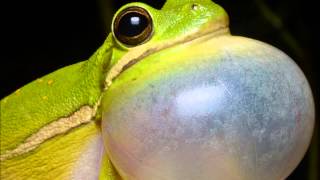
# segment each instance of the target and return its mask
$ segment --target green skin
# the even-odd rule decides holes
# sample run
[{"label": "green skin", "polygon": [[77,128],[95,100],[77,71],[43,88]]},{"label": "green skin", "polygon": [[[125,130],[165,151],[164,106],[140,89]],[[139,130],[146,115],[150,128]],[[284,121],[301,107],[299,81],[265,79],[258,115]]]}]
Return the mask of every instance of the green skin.
[{"label": "green skin", "polygon": [[[157,52],[165,53],[167,48],[182,44],[209,34],[224,30],[221,34],[228,34],[228,16],[222,8],[208,0],[168,0],[160,11],[142,3],[130,3],[118,10],[114,17],[122,10],[131,6],[139,6],[147,10],[153,19],[153,33],[150,39],[143,44],[128,48],[116,39],[112,30],[103,45],[86,61],[65,67],[32,82],[19,89],[15,92],[1,100],[1,179],[25,179],[29,178],[44,179],[74,179],[80,171],[86,171],[80,168],[87,165],[81,162],[82,154],[89,150],[93,141],[100,141],[100,99],[104,91],[108,89],[112,82],[122,71],[118,69],[135,59],[140,60]],[[106,154],[100,158],[98,173],[99,179],[120,179]],[[146,67],[143,71],[152,71],[152,67]],[[67,123],[72,121],[71,125]]]}]

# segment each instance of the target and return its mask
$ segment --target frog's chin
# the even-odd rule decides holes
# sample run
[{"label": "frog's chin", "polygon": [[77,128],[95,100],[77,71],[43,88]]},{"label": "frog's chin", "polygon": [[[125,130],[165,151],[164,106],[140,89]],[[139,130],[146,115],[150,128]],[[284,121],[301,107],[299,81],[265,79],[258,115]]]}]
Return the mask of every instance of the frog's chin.
[{"label": "frog's chin", "polygon": [[205,41],[209,39],[223,35],[230,35],[229,29],[227,25],[223,25],[220,23],[216,24],[212,23],[208,23],[205,27],[197,31],[181,37],[179,37],[173,40],[156,43],[150,44],[146,44],[133,48],[118,61],[109,71],[106,77],[105,83],[106,83],[105,90],[111,85],[113,80],[123,72],[147,57],[151,55],[167,49],[172,47],[194,42],[197,43]]}]

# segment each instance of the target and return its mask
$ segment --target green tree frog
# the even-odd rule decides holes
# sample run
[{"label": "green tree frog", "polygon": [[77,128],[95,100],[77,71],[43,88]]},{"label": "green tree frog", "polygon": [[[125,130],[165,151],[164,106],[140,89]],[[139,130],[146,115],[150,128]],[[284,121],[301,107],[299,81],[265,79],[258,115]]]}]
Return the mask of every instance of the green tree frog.
[{"label": "green tree frog", "polygon": [[130,3],[120,8],[114,16],[110,33],[100,48],[87,60],[61,69],[33,81],[1,100],[1,179],[101,179],[105,180],[134,179],[144,180],[151,179],[181,180],[187,179],[284,179],[297,165],[303,156],[310,142],[314,121],[314,108],[312,96],[308,83],[301,71],[287,55],[267,44],[247,38],[229,35],[228,16],[224,9],[210,0],[168,0],[161,9],[155,9],[143,3]]}]

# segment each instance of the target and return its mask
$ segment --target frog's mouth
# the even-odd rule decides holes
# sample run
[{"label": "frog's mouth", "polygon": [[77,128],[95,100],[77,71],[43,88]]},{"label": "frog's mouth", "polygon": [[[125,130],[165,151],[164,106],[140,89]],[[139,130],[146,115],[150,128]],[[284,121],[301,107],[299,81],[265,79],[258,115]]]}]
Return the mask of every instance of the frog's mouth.
[{"label": "frog's mouth", "polygon": [[201,42],[212,38],[217,36],[224,35],[230,35],[228,25],[224,21],[220,23],[215,22],[206,24],[204,28],[185,36],[168,41],[162,42],[155,44],[145,44],[132,49],[119,60],[110,70],[107,74],[105,81],[105,90],[111,85],[113,80],[123,72],[139,62],[140,61],[149,56],[160,51],[179,45],[184,44],[190,42]]}]

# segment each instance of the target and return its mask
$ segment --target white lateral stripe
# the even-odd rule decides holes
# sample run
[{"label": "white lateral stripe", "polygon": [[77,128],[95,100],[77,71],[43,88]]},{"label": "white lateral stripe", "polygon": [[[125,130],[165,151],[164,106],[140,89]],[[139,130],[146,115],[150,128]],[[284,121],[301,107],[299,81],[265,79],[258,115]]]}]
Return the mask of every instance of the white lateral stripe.
[{"label": "white lateral stripe", "polygon": [[71,129],[79,126],[83,124],[89,123],[96,112],[96,107],[92,108],[89,106],[83,106],[77,111],[68,117],[58,119],[58,120],[54,121],[43,127],[37,132],[29,137],[21,144],[17,147],[15,149],[6,151],[5,153],[0,156],[0,160],[2,161],[28,152],[36,148],[42,143],[51,138],[56,136],[67,132]]}]

